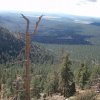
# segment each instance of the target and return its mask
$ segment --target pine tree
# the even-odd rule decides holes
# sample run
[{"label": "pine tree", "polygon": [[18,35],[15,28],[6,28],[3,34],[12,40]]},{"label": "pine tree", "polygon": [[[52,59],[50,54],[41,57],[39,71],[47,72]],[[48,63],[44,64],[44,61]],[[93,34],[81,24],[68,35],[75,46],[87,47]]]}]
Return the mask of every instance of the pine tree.
[{"label": "pine tree", "polygon": [[93,66],[93,70],[92,71],[90,79],[91,77],[91,81],[95,79],[100,77],[100,67],[98,65],[94,65],[96,66]]},{"label": "pine tree", "polygon": [[90,75],[87,65],[86,67],[84,63],[82,63],[80,68],[78,70],[77,75],[77,79],[76,79],[78,84],[80,88],[80,89],[84,89],[87,84],[88,84]]},{"label": "pine tree", "polygon": [[47,95],[52,95],[53,93],[57,93],[58,92],[59,82],[59,77],[57,72],[55,70],[54,73],[50,73],[48,74],[45,86],[46,86],[46,92],[49,94]]},{"label": "pine tree", "polygon": [[[73,83],[74,81],[73,80],[74,76],[72,70],[71,72],[70,65],[72,64],[70,60],[69,61],[69,56],[66,56],[64,60],[64,66],[61,71],[61,84],[60,82],[61,88],[61,92],[63,93],[64,97],[69,97],[75,93],[75,89],[72,88],[75,88],[75,84]],[[74,85],[73,86],[73,84],[74,84]]]},{"label": "pine tree", "polygon": [[41,80],[41,76],[40,75],[36,75],[33,80],[32,85],[33,92],[32,93],[32,97],[36,98],[36,99],[40,98],[41,87],[40,86]]}]

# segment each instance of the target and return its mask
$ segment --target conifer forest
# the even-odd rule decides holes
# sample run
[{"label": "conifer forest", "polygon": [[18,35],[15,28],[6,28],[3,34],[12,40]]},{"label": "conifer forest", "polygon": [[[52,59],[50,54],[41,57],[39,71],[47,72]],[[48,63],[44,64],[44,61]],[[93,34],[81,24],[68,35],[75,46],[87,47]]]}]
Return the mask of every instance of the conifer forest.
[{"label": "conifer forest", "polygon": [[0,16],[0,100],[100,100],[100,18],[85,17],[72,15],[66,15],[68,16],[62,15],[52,14],[32,13],[28,13],[23,12],[22,14],[18,13],[11,12],[7,13],[2,13],[1,11]]}]

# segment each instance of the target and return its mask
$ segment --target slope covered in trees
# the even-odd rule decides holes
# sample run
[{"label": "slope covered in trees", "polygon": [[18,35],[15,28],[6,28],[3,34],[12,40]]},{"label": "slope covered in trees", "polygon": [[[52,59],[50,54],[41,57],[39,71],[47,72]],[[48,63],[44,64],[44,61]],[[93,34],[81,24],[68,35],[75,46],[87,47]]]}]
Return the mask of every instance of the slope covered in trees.
[{"label": "slope covered in trees", "polygon": [[[24,54],[25,50],[24,43],[25,45],[24,41],[21,40],[17,38],[15,33],[11,33],[8,29],[1,27],[0,28],[0,63],[12,62],[13,61],[19,58],[20,60],[24,60],[25,55]],[[30,57],[32,62],[37,63],[45,63],[43,62],[47,63],[50,62],[48,63],[53,63],[55,56],[54,54],[50,53],[50,51],[46,49],[42,46],[38,45],[40,44],[34,43],[33,42],[31,49],[31,53]]]},{"label": "slope covered in trees", "polygon": [[[99,56],[99,52],[96,52],[96,51],[99,51],[100,47],[97,46],[97,44],[96,44],[96,48],[94,42],[90,42],[90,38],[93,38],[91,37],[94,33],[95,32],[95,29],[94,28],[89,31],[87,31],[89,26],[94,27],[90,25],[87,25],[86,26],[82,24],[82,27],[79,30],[77,30],[81,24],[77,24],[78,26],[75,26],[71,24],[69,28],[67,27],[68,29],[64,30],[64,28],[66,28],[66,22],[63,27],[63,23],[60,22],[61,23],[60,26],[58,25],[59,22],[58,21],[54,21],[58,26],[55,25],[54,26],[52,26],[54,23],[52,23],[53,21],[49,20],[47,24],[45,19],[42,20],[48,25],[45,27],[42,22],[42,27],[39,33],[43,33],[42,35],[40,34],[34,38],[31,36],[33,40],[39,37],[38,40],[42,40],[43,39],[44,41],[43,43],[46,42],[45,40],[46,39],[48,42],[50,38],[50,45],[34,42],[31,44],[31,54],[30,53],[31,63],[30,66],[31,84],[30,84],[30,87],[31,87],[31,97],[33,100],[36,100],[42,97],[44,98],[44,100],[50,97],[50,100],[52,100],[51,97],[59,94],[66,98],[69,97],[75,94],[77,91],[78,87],[79,89],[90,89],[91,90],[91,87],[92,85],[97,85],[100,78],[100,62],[99,62],[99,59],[100,57],[98,57]],[[25,100],[24,88],[23,87],[23,81],[26,78],[24,77],[24,69],[25,69],[24,63],[19,63],[21,60],[22,62],[25,61],[25,46],[24,39],[23,40],[21,40],[16,37],[16,34],[11,33],[9,30],[6,29],[6,28],[0,27],[0,63],[3,63],[0,65],[0,94],[3,99],[7,98],[7,100],[12,97],[15,98],[15,97],[20,98],[20,100]],[[76,41],[75,44],[72,43],[71,45],[66,45],[63,43],[64,45],[54,45],[54,44],[52,44],[52,38],[53,38],[53,41],[56,40],[55,37],[57,37],[58,40],[60,40],[59,43],[61,43],[62,40],[67,39],[68,40],[69,39],[73,40],[74,36],[76,37],[77,42],[78,42],[79,44],[77,44]],[[88,37],[89,40],[86,40],[88,43],[91,43],[87,45],[80,44],[80,41],[85,35],[81,35],[85,33],[87,35],[87,32],[92,35]],[[60,59],[63,54],[66,53],[67,50],[71,54],[71,59],[69,58],[69,56],[63,57],[63,61]],[[82,33],[80,30],[82,27],[85,27],[87,30],[84,30],[86,32]],[[10,20],[5,20],[13,24],[13,22],[11,22],[12,19],[10,18]],[[99,29],[97,31],[96,36],[98,35],[99,36],[99,32],[98,31]],[[48,36],[45,37],[45,38],[41,38],[43,36],[44,37],[43,34]],[[49,26],[54,28],[50,28],[48,29],[48,26]],[[72,31],[71,29],[74,27],[73,29],[76,29]],[[93,56],[96,53],[97,53],[96,56]],[[25,37],[23,33],[23,38]],[[88,39],[86,37],[83,39]],[[88,97],[88,94],[85,95]],[[65,38],[65,36],[69,38]],[[10,63],[15,62],[13,64]],[[47,31],[44,33],[45,30]],[[51,36],[53,34],[53,37]],[[75,57],[75,55],[78,57]],[[58,62],[58,63],[55,63],[55,62]],[[78,99],[78,100],[81,100],[81,99]],[[90,99],[87,99],[87,100],[90,100]],[[78,33],[80,33],[80,35]],[[61,36],[63,36],[62,38]],[[82,36],[82,38],[80,38]],[[77,38],[78,36],[79,38]],[[92,45],[90,45],[92,43]],[[92,51],[94,51],[93,53]],[[87,59],[85,59],[87,57]],[[82,58],[84,59],[82,60]],[[80,65],[80,63],[82,64]],[[19,92],[17,92],[19,90]],[[58,100],[57,98],[56,100]],[[58,37],[57,37],[58,34]],[[78,52],[81,51],[81,52]],[[81,98],[82,96],[80,97]],[[100,41],[98,43],[99,43]],[[92,94],[90,96],[92,95]],[[94,96],[93,97],[94,98]]]},{"label": "slope covered in trees", "polygon": [[16,58],[22,48],[24,44],[21,40],[18,40],[13,34],[12,35],[8,29],[1,27],[0,28],[0,63],[4,63],[5,62],[10,61]]}]

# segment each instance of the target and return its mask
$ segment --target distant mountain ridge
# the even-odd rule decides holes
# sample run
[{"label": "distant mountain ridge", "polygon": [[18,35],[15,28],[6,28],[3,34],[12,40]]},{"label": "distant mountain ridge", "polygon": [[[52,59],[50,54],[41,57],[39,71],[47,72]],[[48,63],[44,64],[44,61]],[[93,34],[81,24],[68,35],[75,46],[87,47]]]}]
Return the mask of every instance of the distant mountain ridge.
[{"label": "distant mountain ridge", "polygon": [[[100,19],[98,18],[87,17],[81,16],[65,15],[49,14],[45,14],[45,16],[43,17],[39,26],[38,34],[37,34],[33,37],[32,38],[33,41],[48,44],[58,44],[79,45],[90,45],[95,44],[90,42],[91,38],[95,38],[99,31]],[[0,25],[7,28],[8,29],[12,32],[14,32],[18,33],[19,32],[23,34],[24,33],[25,33],[26,22],[25,21],[21,16],[19,13],[0,13]],[[41,13],[27,13],[23,12],[23,14],[27,16],[29,18],[30,22],[30,29],[29,33],[32,33],[34,29],[34,26],[36,22],[39,15],[41,15]],[[98,31],[93,31],[96,30]]]}]

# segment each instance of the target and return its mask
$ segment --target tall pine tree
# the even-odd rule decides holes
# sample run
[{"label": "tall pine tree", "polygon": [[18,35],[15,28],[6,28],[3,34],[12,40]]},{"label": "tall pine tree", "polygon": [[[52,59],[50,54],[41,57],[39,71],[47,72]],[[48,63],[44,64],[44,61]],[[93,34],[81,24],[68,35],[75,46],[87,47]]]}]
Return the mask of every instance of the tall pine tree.
[{"label": "tall pine tree", "polygon": [[64,60],[64,64],[63,62],[64,66],[61,71],[61,84],[60,82],[61,86],[60,85],[61,89],[62,94],[63,92],[64,97],[68,97],[72,96],[75,92],[75,84],[73,78],[74,80],[74,76],[73,73],[70,68],[71,64],[72,64],[70,60],[68,55],[66,56],[65,56]]},{"label": "tall pine tree", "polygon": [[87,85],[89,81],[90,73],[87,66],[83,63],[82,63],[80,68],[79,68],[77,72],[77,77],[76,75],[77,79],[76,77],[77,84],[78,84],[80,89],[84,89],[86,85]]}]

